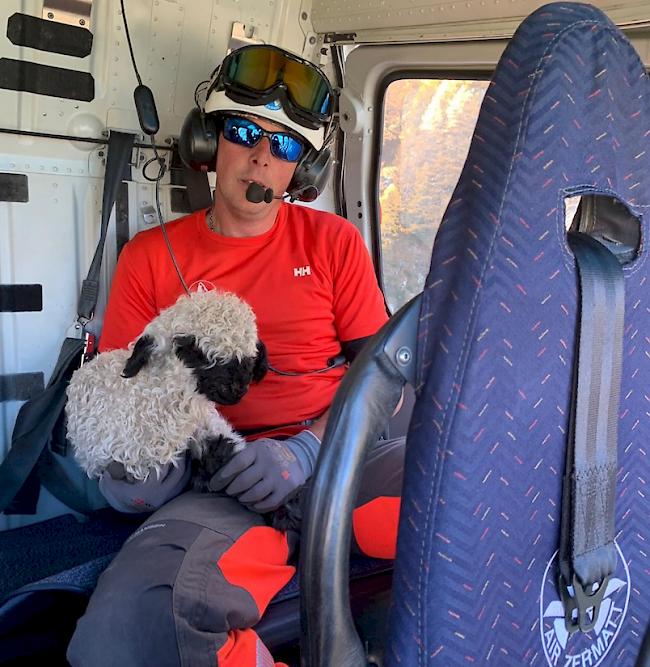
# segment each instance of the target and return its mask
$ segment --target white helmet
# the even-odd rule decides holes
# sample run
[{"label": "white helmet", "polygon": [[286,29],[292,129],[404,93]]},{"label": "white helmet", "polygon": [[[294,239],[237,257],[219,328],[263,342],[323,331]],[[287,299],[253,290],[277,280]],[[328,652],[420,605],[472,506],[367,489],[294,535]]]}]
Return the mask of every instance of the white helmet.
[{"label": "white helmet", "polygon": [[331,124],[334,96],[332,88],[325,74],[313,63],[295,54],[275,46],[263,44],[252,44],[230,52],[214,72],[207,88],[207,97],[203,110],[205,114],[231,112],[255,115],[284,126],[302,137],[317,151],[323,147]]},{"label": "white helmet", "polygon": [[315,150],[320,150],[324,144],[325,136],[325,128],[311,129],[299,124],[288,117],[284,111],[279,101],[275,101],[262,105],[254,106],[236,102],[229,98],[224,90],[219,91],[213,90],[207,98],[204,109],[204,113],[226,113],[231,112],[257,116],[286,127],[306,140]]}]

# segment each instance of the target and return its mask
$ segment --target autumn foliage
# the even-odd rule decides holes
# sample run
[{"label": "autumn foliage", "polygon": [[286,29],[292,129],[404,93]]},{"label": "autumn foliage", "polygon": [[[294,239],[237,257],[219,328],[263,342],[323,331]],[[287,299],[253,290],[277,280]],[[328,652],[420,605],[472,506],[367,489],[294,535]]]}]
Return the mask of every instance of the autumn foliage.
[{"label": "autumn foliage", "polygon": [[422,289],[429,265],[434,237],[463,166],[484,93],[488,85],[488,81],[437,79],[405,79],[393,82],[387,89],[384,104],[384,123],[379,190],[380,194],[383,277],[388,303],[395,310]]}]

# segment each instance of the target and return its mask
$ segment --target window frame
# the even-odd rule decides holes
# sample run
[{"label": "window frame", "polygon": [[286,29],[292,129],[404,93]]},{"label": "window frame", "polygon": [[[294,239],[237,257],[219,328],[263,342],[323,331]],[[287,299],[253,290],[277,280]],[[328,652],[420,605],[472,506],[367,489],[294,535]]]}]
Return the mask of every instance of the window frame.
[{"label": "window frame", "polygon": [[360,45],[350,51],[345,62],[345,84],[339,100],[339,117],[344,139],[344,161],[342,165],[342,188],[346,206],[347,217],[360,231],[372,258],[380,288],[384,290],[379,212],[379,187],[385,96],[388,86],[395,81],[403,78],[489,80],[508,40],[490,40],[490,41],[377,45]]},{"label": "window frame", "polygon": [[379,189],[381,170],[381,163],[384,134],[384,125],[386,93],[390,85],[397,81],[407,79],[429,80],[482,81],[490,81],[491,73],[472,71],[445,70],[432,72],[419,70],[402,70],[393,72],[382,79],[377,90],[377,100],[374,106],[376,116],[374,120],[374,125],[377,129],[373,154],[376,158],[372,168],[376,173],[372,174],[372,178],[375,185],[375,196],[370,204],[372,220],[375,222],[373,232],[373,248],[372,255],[378,281],[382,292],[386,295],[386,288],[384,278],[383,252],[380,216],[380,193]]}]

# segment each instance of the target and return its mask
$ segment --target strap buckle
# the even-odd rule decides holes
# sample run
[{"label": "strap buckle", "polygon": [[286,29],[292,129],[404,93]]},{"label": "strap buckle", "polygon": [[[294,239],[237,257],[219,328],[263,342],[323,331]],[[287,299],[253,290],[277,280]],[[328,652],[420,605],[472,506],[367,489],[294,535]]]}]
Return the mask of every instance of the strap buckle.
[{"label": "strap buckle", "polygon": [[597,589],[593,590],[594,582],[584,586],[573,572],[572,581],[573,596],[569,590],[569,586],[561,572],[558,578],[558,585],[565,613],[565,628],[570,635],[579,630],[584,633],[591,631],[597,623],[601,605],[611,576],[607,574],[600,582]]},{"label": "strap buckle", "polygon": [[73,322],[66,332],[66,337],[69,338],[80,339],[84,338],[85,332],[85,326],[89,320],[80,316],[80,317]]}]

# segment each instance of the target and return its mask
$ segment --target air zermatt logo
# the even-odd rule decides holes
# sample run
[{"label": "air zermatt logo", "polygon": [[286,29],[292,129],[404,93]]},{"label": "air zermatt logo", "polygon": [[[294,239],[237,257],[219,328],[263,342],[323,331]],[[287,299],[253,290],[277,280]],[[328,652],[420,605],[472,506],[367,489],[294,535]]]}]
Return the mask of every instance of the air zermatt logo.
[{"label": "air zermatt logo", "polygon": [[556,552],[546,568],[540,598],[540,625],[541,637],[547,662],[550,667],[597,667],[603,663],[619,633],[627,611],[630,592],[630,577],[628,568],[620,548],[615,542],[618,556],[616,570],[610,579],[602,602],[598,619],[594,629],[588,633],[576,632],[570,636],[566,629],[564,618],[564,609],[557,590],[556,578],[558,569]]}]

